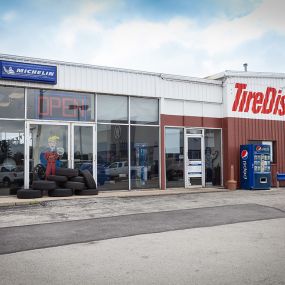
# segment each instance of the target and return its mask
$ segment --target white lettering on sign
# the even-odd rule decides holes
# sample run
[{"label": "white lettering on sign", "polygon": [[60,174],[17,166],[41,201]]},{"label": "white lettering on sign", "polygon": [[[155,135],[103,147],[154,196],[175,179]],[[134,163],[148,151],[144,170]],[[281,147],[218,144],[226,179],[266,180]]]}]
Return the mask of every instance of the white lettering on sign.
[{"label": "white lettering on sign", "polygon": [[16,73],[28,74],[41,75],[50,76],[54,76],[54,72],[46,71],[39,70],[27,69],[21,68],[17,68],[16,71]]}]

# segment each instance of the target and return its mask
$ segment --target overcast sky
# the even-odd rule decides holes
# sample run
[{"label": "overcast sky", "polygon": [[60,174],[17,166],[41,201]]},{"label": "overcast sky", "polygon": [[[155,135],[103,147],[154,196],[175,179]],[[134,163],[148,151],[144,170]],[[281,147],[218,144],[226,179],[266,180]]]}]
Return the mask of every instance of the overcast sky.
[{"label": "overcast sky", "polygon": [[164,73],[203,77],[226,70],[243,70],[243,63],[247,62],[249,71],[280,72],[285,72],[285,0],[279,0],[97,0],[0,0],[0,53],[51,59]]}]

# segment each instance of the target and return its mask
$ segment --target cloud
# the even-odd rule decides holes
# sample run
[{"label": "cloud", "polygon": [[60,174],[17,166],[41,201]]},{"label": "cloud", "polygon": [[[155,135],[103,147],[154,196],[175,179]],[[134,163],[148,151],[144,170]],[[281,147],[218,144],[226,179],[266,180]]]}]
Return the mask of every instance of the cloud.
[{"label": "cloud", "polygon": [[268,30],[273,30],[277,31],[282,34],[285,35],[285,28],[284,30],[285,20],[284,14],[285,6],[285,2],[282,0],[266,0],[252,13],[250,19],[251,17],[252,22],[259,26],[261,28],[259,29]]},{"label": "cloud", "polygon": [[[56,21],[40,27],[30,24],[33,28],[33,37],[30,36],[31,31],[23,27],[17,38],[25,41],[25,46],[21,45],[21,52],[26,50],[27,55],[31,56],[117,67],[194,76],[204,76],[224,70],[241,68],[243,62],[250,60],[258,68],[274,70],[279,68],[281,62],[268,60],[263,62],[259,58],[271,58],[272,52],[270,40],[276,41],[274,48],[280,43],[284,44],[285,33],[283,13],[285,6],[282,0],[267,0],[255,2],[254,0],[233,0],[234,6],[227,6],[229,17],[213,17],[208,21],[201,20],[197,15],[182,13],[178,16],[176,12],[169,16],[156,19],[127,15],[116,15],[116,11],[120,10],[122,5],[127,9],[129,1],[106,0],[96,1],[88,0],[82,1],[76,7],[76,12],[61,13],[60,23]],[[19,45],[11,44],[17,40],[6,37],[5,43],[1,43],[2,52],[4,46],[9,53],[12,49],[8,46],[15,46],[15,53],[19,53],[16,49]],[[249,10],[239,6],[249,1],[254,10]],[[278,49],[278,56],[285,58],[285,51]],[[222,7],[226,0],[218,0],[218,7]],[[43,23],[47,24],[48,15]],[[115,21],[109,21],[114,16]],[[26,29],[30,34],[25,34]],[[182,1],[178,1],[182,7]],[[249,67],[253,66],[249,62]]]},{"label": "cloud", "polygon": [[4,13],[1,17],[2,21],[6,22],[7,23],[11,22],[15,19],[17,15],[16,11],[15,11],[11,10],[13,11],[8,11]]}]

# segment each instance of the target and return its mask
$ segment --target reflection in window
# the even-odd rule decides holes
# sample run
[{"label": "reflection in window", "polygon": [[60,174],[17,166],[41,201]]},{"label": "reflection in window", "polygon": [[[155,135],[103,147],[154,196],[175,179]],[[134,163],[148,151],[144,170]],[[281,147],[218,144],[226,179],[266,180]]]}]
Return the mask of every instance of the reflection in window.
[{"label": "reflection in window", "polygon": [[73,136],[74,144],[74,167],[81,170],[88,169],[93,175],[93,127],[91,126],[74,126],[74,138]]},{"label": "reflection in window", "polygon": [[22,186],[24,181],[24,121],[2,121],[0,127],[0,195],[16,194],[17,187]]},{"label": "reflection in window", "polygon": [[97,98],[97,102],[98,106],[97,110],[98,113],[97,120],[101,122],[111,122],[124,123],[128,123],[128,97],[124,96],[106,95],[98,95]]},{"label": "reflection in window", "polygon": [[205,165],[206,185],[212,186],[210,185],[221,185],[221,130],[215,129],[206,129],[205,132]]},{"label": "reflection in window", "polygon": [[98,186],[100,190],[113,190],[117,189],[128,190],[129,188],[129,184],[128,180],[129,176],[128,155],[128,126],[120,125],[102,125],[98,124],[97,131],[97,153],[98,157],[97,162],[97,176]]},{"label": "reflection in window", "polygon": [[131,123],[144,124],[151,124],[155,125],[158,124],[159,120],[159,114],[158,99],[142,98],[131,97],[130,100],[130,108],[131,118],[130,116]]},{"label": "reflection in window", "polygon": [[131,126],[131,189],[148,188],[159,188],[159,127],[153,127]]},{"label": "reflection in window", "polygon": [[0,117],[3,118],[24,118],[24,113],[25,115],[24,108],[24,88],[4,87],[0,86]]},{"label": "reflection in window", "polygon": [[165,144],[166,166],[166,187],[170,188],[177,187],[184,187],[184,133],[182,128],[165,128]]},{"label": "reflection in window", "polygon": [[27,117],[30,119],[62,120],[69,121],[94,121],[95,115],[95,110],[94,112],[95,104],[95,95],[93,94],[72,92],[58,91],[52,90],[28,89],[27,100]]},{"label": "reflection in window", "polygon": [[188,137],[188,159],[191,160],[201,160],[201,138],[198,138]]}]

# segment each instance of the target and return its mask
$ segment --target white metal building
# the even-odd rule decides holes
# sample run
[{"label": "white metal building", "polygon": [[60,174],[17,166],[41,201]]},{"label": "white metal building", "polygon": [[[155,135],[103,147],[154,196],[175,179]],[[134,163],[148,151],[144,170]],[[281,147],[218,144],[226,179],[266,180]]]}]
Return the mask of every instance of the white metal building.
[{"label": "white metal building", "polygon": [[[49,146],[49,141],[54,139],[59,155],[56,167],[67,167],[91,170],[100,190],[159,188],[223,186],[229,178],[229,166],[235,164],[235,179],[239,180],[238,162],[239,154],[237,148],[239,144],[251,141],[267,141],[276,149],[271,162],[277,165],[274,157],[284,146],[283,139],[271,135],[276,131],[277,125],[265,132],[245,132],[246,135],[233,136],[238,130],[247,128],[254,122],[261,122],[269,118],[273,122],[283,123],[283,115],[265,114],[245,115],[241,112],[230,111],[237,91],[236,83],[245,84],[254,91],[265,92],[266,87],[275,87],[282,103],[283,97],[279,94],[280,86],[285,86],[284,75],[243,72],[228,72],[206,79],[112,68],[39,59],[8,55],[0,55],[1,72],[0,77],[0,165],[5,173],[9,167],[14,170],[0,180],[1,194],[7,194],[6,186],[24,177],[24,187],[28,188],[34,179],[43,179],[47,164],[44,158],[45,151]],[[253,104],[253,99],[247,104]]]}]

